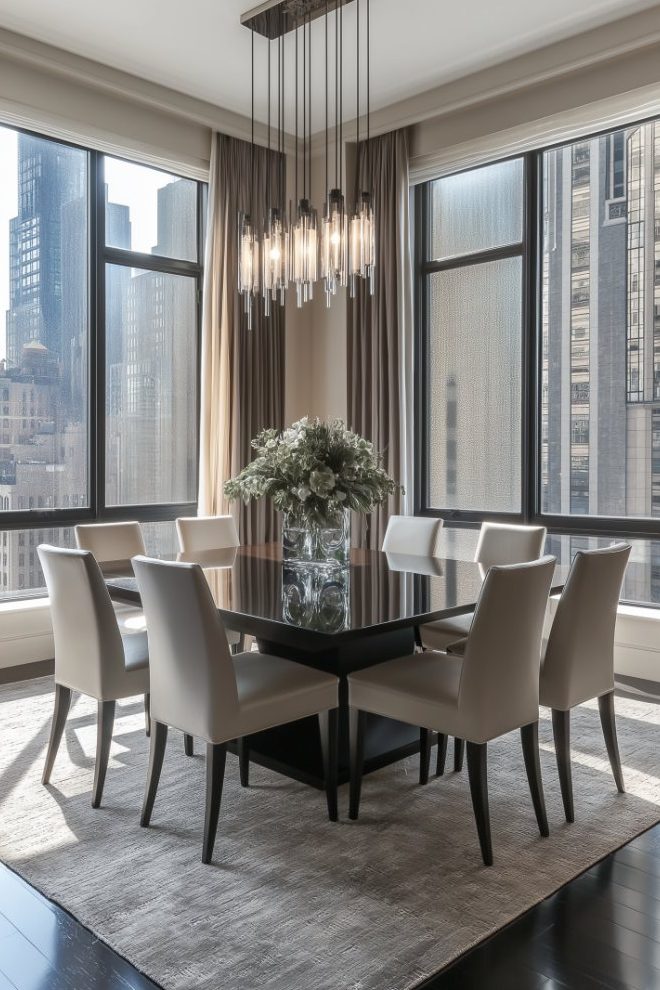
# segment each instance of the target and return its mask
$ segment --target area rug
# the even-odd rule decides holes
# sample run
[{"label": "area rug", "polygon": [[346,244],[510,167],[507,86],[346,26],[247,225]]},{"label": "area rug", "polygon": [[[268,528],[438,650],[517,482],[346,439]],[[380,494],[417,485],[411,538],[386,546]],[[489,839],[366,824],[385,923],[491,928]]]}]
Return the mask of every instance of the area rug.
[{"label": "area rug", "polygon": [[237,759],[229,757],[214,865],[203,866],[200,859],[205,774],[203,757],[185,758],[180,736],[171,734],[151,829],[138,827],[148,748],[140,699],[120,704],[102,808],[94,812],[90,806],[95,740],[95,705],[83,697],[75,701],[49,789],[39,784],[54,698],[51,678],[0,688],[0,858],[167,990],[256,990],[408,990],[589,866],[660,819],[660,706],[632,697],[617,698],[619,738],[628,793],[619,796],[612,782],[595,705],[582,706],[573,718],[576,824],[564,823],[547,711],[541,725],[542,763],[551,831],[550,839],[538,837],[517,733],[491,746],[490,787],[495,866],[487,870],[481,863],[465,771],[418,785],[415,758],[365,777],[360,821],[347,821],[347,788],[340,791],[340,823],[328,823],[323,794],[254,766],[249,790],[239,787]]}]

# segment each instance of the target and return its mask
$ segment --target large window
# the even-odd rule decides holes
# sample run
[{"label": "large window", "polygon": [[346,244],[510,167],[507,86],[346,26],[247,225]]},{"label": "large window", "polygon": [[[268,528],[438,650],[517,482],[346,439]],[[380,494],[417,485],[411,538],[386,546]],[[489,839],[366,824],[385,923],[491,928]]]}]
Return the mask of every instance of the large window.
[{"label": "large window", "polygon": [[[35,547],[46,535],[67,544],[75,522],[126,517],[162,521],[194,509],[196,486],[199,297],[201,288],[201,241],[202,185],[192,180],[0,126],[0,307],[6,314],[0,331],[0,532],[0,594],[38,586],[40,579]],[[153,550],[168,549],[171,527],[157,526],[153,532]]]},{"label": "large window", "polygon": [[660,121],[651,120],[422,184],[415,191],[417,294],[417,510],[470,523],[491,515],[510,514],[573,534],[574,546],[599,534],[639,536],[635,551],[647,566],[645,582],[629,594],[637,600],[660,600]]},{"label": "large window", "polygon": [[436,180],[423,189],[421,244],[423,256],[420,274],[420,314],[423,331],[422,381],[423,437],[421,495],[422,507],[454,514],[476,512],[515,513],[521,512],[521,398],[523,261],[524,161],[518,159]]}]

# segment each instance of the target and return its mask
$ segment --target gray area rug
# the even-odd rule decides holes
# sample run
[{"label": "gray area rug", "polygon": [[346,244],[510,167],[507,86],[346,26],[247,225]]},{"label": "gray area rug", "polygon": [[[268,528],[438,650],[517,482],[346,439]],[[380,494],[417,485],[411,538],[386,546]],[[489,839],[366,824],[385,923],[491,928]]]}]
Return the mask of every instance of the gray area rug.
[{"label": "gray area rug", "polygon": [[595,705],[582,706],[574,716],[574,777],[577,823],[564,823],[547,711],[541,723],[542,761],[551,831],[550,839],[539,838],[527,785],[517,733],[491,745],[490,786],[495,865],[487,870],[481,863],[465,771],[418,786],[416,759],[365,777],[361,817],[357,824],[347,821],[347,788],[340,792],[340,823],[327,822],[324,795],[254,766],[249,790],[239,788],[237,759],[229,756],[214,866],[200,863],[205,761],[185,758],[180,735],[171,734],[151,829],[138,827],[147,755],[141,699],[121,703],[101,810],[90,807],[95,739],[95,704],[86,698],[75,700],[49,789],[39,784],[54,698],[51,678],[0,687],[0,858],[168,990],[249,990],[266,987],[276,990],[408,990],[602,857],[660,819],[660,707],[636,698],[617,698],[619,736],[628,794],[618,795],[612,782]]}]

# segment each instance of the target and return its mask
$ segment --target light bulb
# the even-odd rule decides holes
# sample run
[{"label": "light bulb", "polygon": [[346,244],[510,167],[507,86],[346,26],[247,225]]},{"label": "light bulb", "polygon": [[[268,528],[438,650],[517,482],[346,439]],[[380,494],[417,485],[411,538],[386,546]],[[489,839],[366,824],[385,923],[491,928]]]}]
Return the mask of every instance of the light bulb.
[{"label": "light bulb", "polygon": [[337,246],[340,242],[341,238],[339,233],[335,231],[330,237],[330,241],[333,246]]},{"label": "light bulb", "polygon": [[270,256],[271,260],[276,261],[280,260],[281,255],[281,251],[277,248],[273,248],[270,252]]}]

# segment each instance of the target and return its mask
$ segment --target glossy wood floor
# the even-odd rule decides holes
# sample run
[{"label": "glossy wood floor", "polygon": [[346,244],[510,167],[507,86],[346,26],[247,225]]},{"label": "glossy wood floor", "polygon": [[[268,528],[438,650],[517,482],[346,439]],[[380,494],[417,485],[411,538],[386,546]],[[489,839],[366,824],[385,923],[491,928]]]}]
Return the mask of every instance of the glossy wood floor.
[{"label": "glossy wood floor", "polygon": [[[561,990],[655,990],[660,987],[660,824],[608,857],[425,984],[425,990]],[[5,867],[0,867],[0,990],[145,990],[157,987],[70,916],[45,898]]]}]

